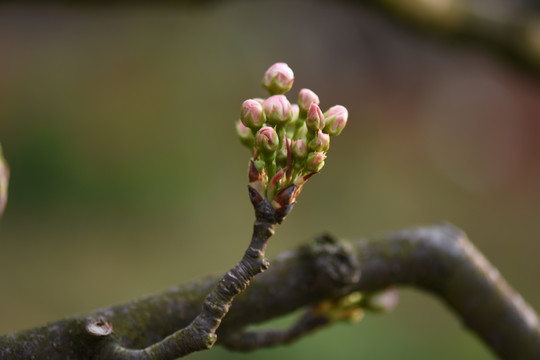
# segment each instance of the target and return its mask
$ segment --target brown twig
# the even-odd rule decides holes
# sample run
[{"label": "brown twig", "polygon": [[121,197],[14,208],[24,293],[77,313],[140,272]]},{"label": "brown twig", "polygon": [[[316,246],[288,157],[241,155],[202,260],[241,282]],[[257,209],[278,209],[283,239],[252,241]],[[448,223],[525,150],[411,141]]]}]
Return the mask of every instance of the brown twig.
[{"label": "brown twig", "polygon": [[91,319],[86,325],[87,332],[101,340],[93,351],[95,359],[112,360],[167,360],[179,358],[196,351],[211,349],[217,339],[216,331],[220,325],[222,320],[228,312],[235,297],[247,288],[254,276],[262,272],[268,268],[269,264],[264,256],[268,240],[274,233],[274,229],[277,222],[275,211],[268,201],[259,197],[254,198],[250,187],[250,196],[254,205],[256,218],[251,242],[240,262],[228,272],[221,279],[206,297],[203,303],[202,310],[189,325],[176,331],[163,339],[142,349],[133,349],[123,346],[117,337],[112,336],[112,324],[108,322],[102,317],[98,319]]}]

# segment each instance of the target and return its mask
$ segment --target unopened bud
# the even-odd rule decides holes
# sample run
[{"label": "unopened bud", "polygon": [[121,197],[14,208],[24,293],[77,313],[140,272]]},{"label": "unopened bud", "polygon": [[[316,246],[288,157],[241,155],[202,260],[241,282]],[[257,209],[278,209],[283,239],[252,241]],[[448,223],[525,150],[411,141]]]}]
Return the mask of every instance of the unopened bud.
[{"label": "unopened bud", "polygon": [[335,136],[339,135],[346,125],[348,118],[348,112],[345,106],[337,105],[330,108],[324,115],[324,119],[325,123],[324,128],[324,132],[330,135]]},{"label": "unopened bud", "polygon": [[298,98],[298,102],[299,108],[303,111],[304,115],[309,109],[312,103],[319,105],[320,103],[319,97],[312,91],[304,88],[300,90]]},{"label": "unopened bud", "polygon": [[252,99],[258,102],[262,105],[264,103],[265,99],[261,98],[254,98]]},{"label": "unopened bud", "polygon": [[293,115],[292,110],[291,104],[284,95],[273,95],[265,100],[263,105],[264,111],[266,115],[267,121],[270,125],[284,125],[291,120]]},{"label": "unopened bud", "polygon": [[298,120],[299,116],[299,106],[296,104],[292,104],[291,107],[292,111],[292,115],[291,122],[294,123]]},{"label": "unopened bud", "polygon": [[316,304],[313,308],[314,313],[319,316],[323,316],[329,320],[334,321],[346,321],[354,323],[359,322],[363,317],[364,313],[360,305],[361,296],[359,292],[354,292],[339,299],[333,300],[326,300]]},{"label": "unopened bud", "polygon": [[7,203],[8,193],[9,171],[8,166],[2,155],[2,149],[0,145],[0,217],[1,217],[5,209]]},{"label": "unopened bud", "polygon": [[263,106],[257,100],[253,99],[248,99],[243,102],[241,112],[241,120],[244,125],[256,131],[264,124],[265,120],[265,114],[263,110]]},{"label": "unopened bud", "polygon": [[322,152],[312,152],[307,157],[305,166],[307,171],[311,172],[315,172],[315,173],[320,171],[324,165],[324,161],[326,157],[326,155]]},{"label": "unopened bud", "polygon": [[308,132],[307,127],[305,122],[303,122],[299,129],[296,131],[295,136],[296,139],[307,139],[307,134]]},{"label": "unopened bud", "polygon": [[236,131],[239,137],[242,144],[249,148],[251,148],[254,144],[255,138],[251,129],[247,127],[243,124],[241,120],[236,121]]},{"label": "unopened bud", "polygon": [[328,150],[330,145],[330,139],[329,135],[324,133],[320,130],[319,130],[316,137],[312,140],[310,141],[309,146],[311,151],[319,152]]},{"label": "unopened bud", "polygon": [[271,127],[265,126],[258,131],[256,135],[256,145],[260,152],[266,155],[274,154],[277,150],[279,145],[279,139],[277,134],[275,130]]},{"label": "unopened bud", "polygon": [[393,310],[397,306],[399,299],[399,294],[396,288],[391,287],[383,291],[372,294],[366,296],[363,302],[362,306],[367,309],[376,312],[388,312]]},{"label": "unopened bud", "polygon": [[262,82],[263,87],[269,91],[271,95],[279,94],[283,94],[290,90],[293,84],[294,80],[294,74],[292,70],[286,63],[278,62],[271,66],[265,73]]},{"label": "unopened bud", "polygon": [[313,103],[309,106],[308,115],[306,122],[307,128],[313,131],[317,131],[323,129],[324,125],[324,116],[321,110],[317,104]]},{"label": "unopened bud", "polygon": [[292,151],[293,158],[296,160],[301,160],[306,158],[308,153],[307,145],[306,144],[304,140],[300,139],[299,139],[295,141],[294,142],[291,149]]}]

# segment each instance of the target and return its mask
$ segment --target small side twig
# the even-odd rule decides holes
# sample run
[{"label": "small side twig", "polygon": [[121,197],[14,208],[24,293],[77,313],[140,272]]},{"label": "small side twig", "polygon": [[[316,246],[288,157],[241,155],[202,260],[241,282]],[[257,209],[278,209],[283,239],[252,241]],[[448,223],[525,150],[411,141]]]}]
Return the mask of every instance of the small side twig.
[{"label": "small side twig", "polygon": [[304,336],[330,324],[332,322],[328,317],[319,315],[310,308],[289,327],[285,329],[242,330],[231,334],[220,340],[220,344],[231,350],[238,351],[251,351],[262,348],[288,344],[293,342]]},{"label": "small side twig", "polygon": [[[217,339],[216,331],[222,320],[228,312],[234,298],[247,288],[253,277],[267,269],[269,264],[265,256],[266,245],[269,239],[274,233],[275,226],[277,222],[275,211],[270,203],[256,194],[250,186],[250,195],[255,211],[256,218],[251,242],[239,263],[224,275],[205,299],[200,314],[186,327],[173,333],[160,341],[142,349],[129,349],[121,345],[116,337],[111,336],[109,341],[104,343],[97,355],[96,359],[119,360],[164,360],[175,359],[189,354],[193,352],[212,348]],[[101,319],[97,322],[87,326],[87,330],[97,331],[102,337],[102,327],[112,326]],[[108,331],[105,336],[113,332]]]}]

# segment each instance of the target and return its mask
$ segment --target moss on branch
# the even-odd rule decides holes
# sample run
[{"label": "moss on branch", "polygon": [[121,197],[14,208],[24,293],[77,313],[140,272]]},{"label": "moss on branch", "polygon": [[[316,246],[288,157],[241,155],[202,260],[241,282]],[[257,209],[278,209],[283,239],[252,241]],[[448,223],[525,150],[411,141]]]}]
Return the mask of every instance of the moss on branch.
[{"label": "moss on branch", "polygon": [[[449,306],[468,328],[480,338],[502,359],[540,359],[540,331],[536,314],[508,284],[459,229],[447,224],[401,231],[376,239],[363,239],[344,247],[316,242],[282,254],[274,260],[271,268],[253,281],[249,289],[237,298],[217,333],[225,339],[227,334],[241,333],[246,326],[274,318],[329,298],[337,298],[350,291],[380,291],[391,285],[417,287],[433,293]],[[128,303],[99,310],[89,314],[75,316],[36,328],[18,332],[0,337],[0,359],[28,359],[39,354],[40,358],[55,359],[92,359],[100,345],[100,338],[89,334],[86,330],[88,319],[102,318],[113,325],[113,334],[124,347],[145,348],[187,325],[198,315],[205,296],[216,284],[217,278],[207,278],[194,283],[172,288],[160,294],[145,297]],[[334,264],[330,268],[320,264]],[[361,277],[357,279],[357,271],[361,271]]]}]

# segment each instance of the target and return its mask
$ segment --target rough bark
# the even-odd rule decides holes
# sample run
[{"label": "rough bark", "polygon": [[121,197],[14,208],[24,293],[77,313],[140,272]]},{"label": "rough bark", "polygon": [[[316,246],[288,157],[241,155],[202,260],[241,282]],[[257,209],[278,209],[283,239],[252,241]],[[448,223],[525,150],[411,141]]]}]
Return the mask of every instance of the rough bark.
[{"label": "rough bark", "polygon": [[[374,291],[386,289],[389,285],[410,286],[431,292],[447,304],[471,331],[475,334],[502,359],[540,359],[540,330],[536,314],[506,282],[498,272],[472,244],[460,230],[449,224],[400,231],[377,239],[364,239],[351,243],[340,243],[323,236],[313,243],[282,254],[274,260],[270,269],[256,278],[245,292],[237,297],[217,333],[228,347],[241,348],[246,339],[240,339],[246,326],[274,318],[326,299],[337,298],[353,291]],[[215,286],[218,278],[207,278],[190,284],[174,287],[160,294],[149,296],[120,305],[98,310],[90,314],[78,315],[36,328],[18,332],[0,337],[0,359],[95,359],[104,345],[116,340],[125,347],[139,349],[148,347],[187,325],[198,315],[205,297]],[[115,331],[99,336],[92,335],[86,328],[93,323],[110,323]],[[271,341],[263,342],[254,348],[276,344]]]}]

